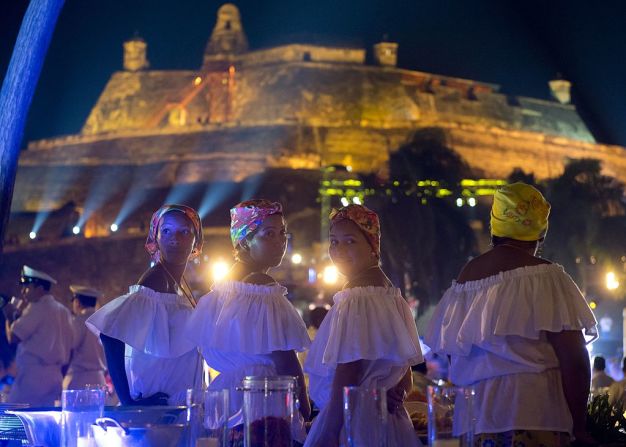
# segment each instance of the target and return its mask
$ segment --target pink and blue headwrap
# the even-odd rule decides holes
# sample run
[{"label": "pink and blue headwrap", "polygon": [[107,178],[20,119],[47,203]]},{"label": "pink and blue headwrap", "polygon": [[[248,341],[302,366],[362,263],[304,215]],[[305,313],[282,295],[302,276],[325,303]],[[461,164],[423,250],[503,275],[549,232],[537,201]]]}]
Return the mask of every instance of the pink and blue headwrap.
[{"label": "pink and blue headwrap", "polygon": [[279,202],[274,202],[264,199],[256,199],[245,201],[238,204],[230,210],[231,222],[230,232],[232,245],[236,248],[244,238],[255,231],[263,222],[267,217],[277,214],[282,214],[282,206]]},{"label": "pink and blue headwrap", "polygon": [[165,205],[158,209],[153,215],[151,219],[149,233],[146,241],[145,246],[153,261],[157,262],[160,258],[160,253],[157,240],[159,226],[165,214],[176,211],[184,214],[193,224],[195,239],[193,248],[190,256],[190,260],[196,257],[201,253],[203,244],[203,236],[201,220],[195,209],[184,205],[172,204],[170,205]]}]

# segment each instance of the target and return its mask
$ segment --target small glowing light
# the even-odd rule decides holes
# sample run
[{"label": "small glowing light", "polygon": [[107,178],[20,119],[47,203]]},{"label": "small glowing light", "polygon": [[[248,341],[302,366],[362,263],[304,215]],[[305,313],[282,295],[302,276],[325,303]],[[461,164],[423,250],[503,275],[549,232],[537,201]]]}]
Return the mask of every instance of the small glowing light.
[{"label": "small glowing light", "polygon": [[197,86],[202,83],[202,78],[198,76],[194,80],[194,85]]},{"label": "small glowing light", "polygon": [[219,261],[214,262],[211,268],[213,280],[217,282],[225,278],[229,270],[229,266],[226,262],[222,260],[217,260]]},{"label": "small glowing light", "polygon": [[314,310],[316,307],[317,306],[313,303],[311,303],[308,305],[308,309],[310,310]]},{"label": "small glowing light", "polygon": [[461,198],[457,198],[456,201],[456,206],[458,207],[462,207],[463,205],[463,199]]},{"label": "small glowing light", "polygon": [[330,310],[331,309],[331,305],[329,304],[325,304],[324,307],[326,310]]},{"label": "small glowing light", "polygon": [[597,303],[594,301],[590,301],[589,304],[589,306],[592,310],[597,308]]},{"label": "small glowing light", "polygon": [[291,258],[292,263],[297,265],[302,263],[302,255],[298,253],[294,253]]},{"label": "small glowing light", "polygon": [[616,277],[615,273],[613,272],[608,272],[605,277],[606,281],[606,288],[609,290],[616,290],[619,286],[620,284]]},{"label": "small glowing light", "polygon": [[338,281],[339,277],[339,275],[336,267],[331,265],[324,267],[323,276],[323,282],[330,285],[334,284]]},{"label": "small glowing light", "polygon": [[468,205],[471,207],[475,207],[477,202],[476,203],[476,199],[474,197],[470,197],[468,200]]},{"label": "small glowing light", "polygon": [[151,268],[155,266],[155,262],[153,260],[152,262],[151,260],[150,265]]},{"label": "small glowing light", "polygon": [[310,267],[308,271],[308,282],[312,284],[316,282],[317,278],[317,273],[315,269],[311,267]]},{"label": "small glowing light", "polygon": [[74,235],[78,235],[80,232],[80,228],[79,226],[75,226],[72,228],[72,232]]},{"label": "small glowing light", "polygon": [[352,172],[352,168],[353,170],[352,166],[348,165],[347,164],[346,169],[348,172]]},{"label": "small glowing light", "polygon": [[119,228],[117,224],[113,223],[112,225],[111,223],[110,229],[112,232],[116,232]]},{"label": "small glowing light", "polygon": [[31,239],[35,239],[37,236],[36,232],[32,231],[29,234],[29,238]]},{"label": "small glowing light", "polygon": [[341,200],[341,204],[344,206],[348,206],[350,203],[346,197],[342,197]]},{"label": "small glowing light", "polygon": [[362,205],[360,198],[358,196],[354,196],[352,200],[354,204],[361,205]]}]

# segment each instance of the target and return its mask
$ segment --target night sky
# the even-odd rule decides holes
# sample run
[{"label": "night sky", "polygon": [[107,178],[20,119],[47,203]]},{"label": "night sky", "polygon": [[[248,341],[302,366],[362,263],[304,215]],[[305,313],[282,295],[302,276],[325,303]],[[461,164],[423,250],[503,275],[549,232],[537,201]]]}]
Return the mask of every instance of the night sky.
[{"label": "night sky", "polygon": [[[626,1],[553,0],[544,1],[468,0],[388,0],[384,1],[300,0],[240,0],[234,3],[239,7],[251,50],[280,44],[304,42],[365,47],[369,50],[385,34],[399,43],[399,67],[499,84],[503,93],[548,99],[547,81],[559,73],[574,83],[574,102],[599,142],[626,146],[626,30]],[[122,67],[122,42],[137,32],[148,42],[148,57],[153,69],[199,69],[203,51],[215,21],[216,11],[223,2],[208,0],[66,0],[51,45],[27,123],[25,141],[65,134],[78,133],[111,74]],[[24,0],[4,0],[0,22],[0,72],[4,75],[21,20],[28,2]]]}]

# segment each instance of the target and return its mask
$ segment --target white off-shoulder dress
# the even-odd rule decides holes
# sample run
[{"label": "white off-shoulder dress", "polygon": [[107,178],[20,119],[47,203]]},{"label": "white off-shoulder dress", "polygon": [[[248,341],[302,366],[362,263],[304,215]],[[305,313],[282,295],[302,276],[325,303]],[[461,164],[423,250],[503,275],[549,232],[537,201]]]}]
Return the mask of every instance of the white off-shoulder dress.
[{"label": "white off-shoulder dress", "polygon": [[185,331],[193,309],[186,296],[169,293],[161,293],[140,285],[134,285],[129,288],[129,293],[113,300],[95,312],[85,323],[89,329],[97,335],[101,333],[125,343],[125,367],[132,398],[148,397],[158,392],[169,394],[168,405],[184,405],[186,401],[186,390],[190,388],[199,389],[202,383],[202,362],[195,344],[186,337]]},{"label": "white off-shoulder dress", "polygon": [[[571,433],[573,421],[563,392],[558,359],[545,333],[582,329],[587,337],[597,337],[596,320],[577,286],[558,264],[543,264],[514,269],[484,279],[453,284],[445,293],[433,315],[425,336],[425,343],[435,352],[451,356],[450,380],[457,385],[475,385],[477,400],[475,433],[499,433],[514,430],[533,430]],[[454,432],[464,432],[468,429],[457,422]]]},{"label": "white off-shoulder dress", "polygon": [[[220,372],[208,388],[212,390],[228,389],[230,393],[230,411],[229,426],[234,427],[243,423],[243,393],[239,389],[242,385],[242,380],[247,376],[277,376],[277,371],[270,355],[273,351],[302,351],[309,348],[310,342],[304,322],[296,310],[286,297],[287,289],[280,285],[258,285],[235,281],[224,281],[215,285],[212,291],[200,299],[188,326],[188,337],[201,348],[202,355],[209,366]],[[298,412],[293,429],[294,439],[302,441],[305,435],[303,421]]]},{"label": "white off-shoulder dress", "polygon": [[[423,362],[416,326],[408,304],[398,288],[370,287],[357,287],[338,292],[334,297],[334,305],[326,316],[312,344],[304,368],[309,375],[311,399],[322,409],[316,418],[308,435],[305,446],[314,445],[324,434],[332,384],[337,365],[362,360],[366,364],[358,386],[376,388],[382,387],[389,389],[398,384],[409,366]],[[403,408],[388,416],[387,435],[387,446],[392,447],[410,447],[420,445],[407,411]],[[345,434],[342,429],[341,442],[345,446]],[[364,421],[360,425],[364,431],[368,424]]]}]

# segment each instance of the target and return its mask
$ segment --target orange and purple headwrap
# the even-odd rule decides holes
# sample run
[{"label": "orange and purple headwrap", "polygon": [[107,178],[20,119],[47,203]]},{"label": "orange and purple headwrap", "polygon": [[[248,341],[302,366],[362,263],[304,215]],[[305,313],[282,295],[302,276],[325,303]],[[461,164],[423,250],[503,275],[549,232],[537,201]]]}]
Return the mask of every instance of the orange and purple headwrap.
[{"label": "orange and purple headwrap", "polygon": [[276,214],[282,214],[282,206],[279,202],[274,202],[264,199],[255,199],[242,202],[238,204],[230,210],[231,222],[230,232],[232,245],[236,248],[243,239],[257,229],[267,217]]},{"label": "orange and purple headwrap", "polygon": [[379,219],[376,213],[362,205],[353,204],[337,209],[333,209],[329,216],[331,225],[342,220],[349,220],[356,224],[362,232],[378,257],[380,257],[380,236],[381,236]]},{"label": "orange and purple headwrap", "polygon": [[149,233],[145,245],[146,249],[154,261],[158,261],[160,257],[160,253],[157,241],[159,226],[165,214],[172,212],[181,212],[190,220],[194,228],[195,238],[194,245],[190,257],[192,259],[198,256],[201,252],[203,244],[203,236],[201,220],[197,212],[193,208],[183,205],[172,204],[165,205],[158,209],[153,215],[151,219]]}]

